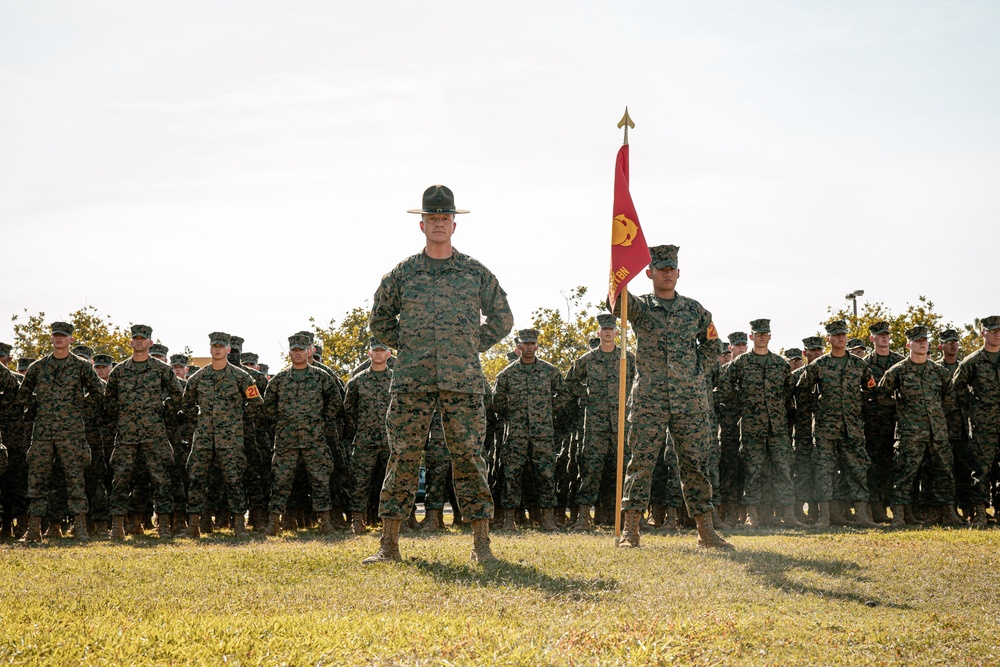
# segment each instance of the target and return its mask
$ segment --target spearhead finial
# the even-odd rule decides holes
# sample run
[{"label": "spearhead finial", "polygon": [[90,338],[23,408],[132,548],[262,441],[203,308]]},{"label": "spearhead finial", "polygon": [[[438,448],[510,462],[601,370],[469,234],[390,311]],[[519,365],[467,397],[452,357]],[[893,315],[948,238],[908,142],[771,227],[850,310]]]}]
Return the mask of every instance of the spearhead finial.
[{"label": "spearhead finial", "polygon": [[633,128],[634,130],[635,125],[630,117],[628,111],[627,106],[624,114],[617,126],[620,129],[624,127],[624,139],[623,143],[628,145],[628,129]]}]

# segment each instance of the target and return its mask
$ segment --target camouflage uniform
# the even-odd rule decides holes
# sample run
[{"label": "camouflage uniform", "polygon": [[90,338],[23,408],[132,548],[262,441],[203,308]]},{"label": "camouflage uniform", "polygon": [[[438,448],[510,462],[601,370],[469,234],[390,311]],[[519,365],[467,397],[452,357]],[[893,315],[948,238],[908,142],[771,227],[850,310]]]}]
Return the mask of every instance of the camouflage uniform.
[{"label": "camouflage uniform", "polygon": [[383,277],[374,299],[370,325],[373,336],[398,350],[388,417],[390,457],[380,499],[380,517],[405,520],[412,511],[418,480],[420,458],[435,409],[441,410],[447,444],[451,454],[456,495],[466,517],[474,520],[493,517],[493,505],[486,479],[486,466],[480,452],[485,426],[483,402],[483,377],[478,355],[494,346],[510,331],[513,321],[506,295],[493,275],[481,263],[455,249],[447,260],[432,260],[423,252],[408,258]]},{"label": "camouflage uniform", "polygon": [[831,354],[825,354],[806,366],[797,386],[800,391],[817,395],[814,432],[815,440],[813,461],[817,502],[825,503],[833,500],[833,485],[838,463],[842,467],[852,500],[867,503],[869,498],[867,475],[870,462],[864,443],[862,403],[877,387],[870,370],[863,360],[847,352],[843,368]]},{"label": "camouflage uniform", "polygon": [[[969,491],[971,504],[986,507],[990,502],[991,467],[997,455],[1000,438],[1000,367],[990,360],[984,348],[980,348],[961,361],[953,377],[952,382],[963,417],[971,425],[971,436],[969,442],[969,462],[972,469],[972,482]],[[1000,317],[992,316],[983,320],[983,327],[993,328],[1000,327]]]},{"label": "camouflage uniform", "polygon": [[190,377],[182,400],[183,412],[190,418],[197,414],[197,423],[187,467],[190,483],[188,510],[191,514],[200,514],[205,506],[210,467],[215,459],[220,466],[230,511],[241,516],[248,508],[243,478],[247,463],[244,451],[244,420],[247,413],[252,416],[262,402],[259,391],[250,375],[231,364],[220,370],[214,370],[211,365],[206,366]]},{"label": "camouflage uniform", "polygon": [[[864,432],[867,451],[871,462],[869,469],[868,479],[871,501],[877,503],[890,503],[890,497],[895,495],[894,488],[894,455],[894,450],[896,423],[896,406],[891,402],[885,403],[873,396],[867,399],[863,405]],[[876,383],[880,382],[886,371],[904,359],[902,355],[891,350],[887,356],[881,357],[874,349],[863,358],[870,369]],[[872,336],[889,331],[888,323],[878,322],[869,327],[869,332]]]},{"label": "camouflage uniform", "polygon": [[[953,451],[956,500],[958,504],[964,508],[967,516],[972,505],[971,500],[972,470],[970,458],[968,421],[964,418],[961,409],[946,414],[948,425],[949,438]],[[948,373],[949,379],[953,378],[960,364],[960,358],[953,363],[949,364],[942,359],[938,364]],[[955,329],[946,329],[940,333],[940,343],[960,340],[958,333]]]},{"label": "camouflage uniform", "polygon": [[340,396],[333,380],[321,370],[313,366],[308,366],[300,371],[288,366],[271,379],[264,395],[262,416],[275,426],[275,445],[271,468],[274,481],[270,496],[270,512],[282,515],[285,511],[297,465],[303,464],[309,477],[313,512],[323,513],[331,510],[330,481],[332,462],[326,439],[326,423],[335,419],[340,410]]},{"label": "camouflage uniform", "polygon": [[[28,511],[26,451],[27,447],[24,436],[23,407],[18,401],[18,389],[22,376],[0,366],[0,437],[7,450],[7,463],[5,471],[0,476],[0,499],[2,503],[4,518],[4,536],[10,536],[13,522],[17,518],[20,523]],[[24,526],[19,526],[18,531],[22,530]]]},{"label": "camouflage uniform", "polygon": [[[794,391],[794,406],[792,416],[794,456],[793,471],[793,480],[795,488],[795,498],[797,503],[810,503],[810,519],[815,518],[813,505],[817,502],[815,491],[815,479],[812,460],[814,451],[813,420],[816,408],[816,388],[798,384],[806,371],[805,365],[792,372]],[[818,337],[809,337],[802,340],[805,349],[823,348],[823,340]]]},{"label": "camouflage uniform", "polygon": [[[725,401],[741,405],[741,445],[740,452],[745,472],[743,504],[749,506],[761,505],[762,472],[766,464],[770,463],[771,479],[775,504],[784,507],[794,504],[794,489],[791,477],[793,454],[790,441],[788,416],[792,406],[792,384],[791,371],[787,361],[773,351],[762,355],[751,350],[728,363],[720,381],[720,391]],[[769,333],[769,320],[758,320],[753,323],[754,332]]]},{"label": "camouflage uniform", "polygon": [[[247,502],[254,523],[263,520],[262,514],[266,512],[271,488],[271,444],[267,438],[267,430],[257,425],[252,415],[248,411],[244,416],[244,452],[247,464],[244,474],[244,484],[247,496]],[[248,374],[254,382],[261,397],[265,394],[268,383],[267,377],[258,371],[242,365],[242,349],[245,339],[239,336],[231,335],[229,363]]]},{"label": "camouflage uniform", "polygon": [[[517,509],[522,500],[521,478],[524,468],[529,460],[533,463],[533,481],[538,497],[538,505],[544,509],[553,508],[556,504],[554,473],[556,453],[554,449],[555,422],[567,402],[567,394],[561,372],[553,365],[536,357],[535,361],[529,364],[519,360],[510,364],[498,374],[494,394],[494,404],[498,414],[507,422],[508,432],[500,456],[505,472],[505,483],[502,504],[505,509]],[[537,332],[533,333],[534,341],[525,329],[518,333],[522,341],[537,342]]]},{"label": "camouflage uniform", "polygon": [[377,472],[383,469],[389,459],[389,450],[386,427],[386,416],[388,411],[393,370],[387,368],[382,374],[372,371],[368,368],[353,376],[348,382],[344,406],[344,419],[345,423],[344,440],[351,448],[350,464],[351,482],[351,500],[349,508],[352,512],[367,512],[372,484],[377,482],[380,487],[383,476],[376,476]]},{"label": "camouflage uniform", "polygon": [[446,444],[441,412],[435,411],[428,436],[424,455],[425,467],[425,498],[424,505],[426,510],[432,510],[443,509],[448,491],[448,473],[450,468],[451,460]]},{"label": "camouflage uniform", "polygon": [[62,463],[65,476],[68,501],[67,507],[70,514],[79,515],[88,511],[85,489],[84,471],[92,454],[86,440],[86,418],[99,413],[103,386],[99,378],[89,363],[71,354],[66,359],[57,359],[51,354],[34,363],[28,368],[18,392],[18,398],[30,415],[34,415],[30,447],[27,451],[29,514],[40,518],[47,514],[50,477],[55,457]]},{"label": "camouflage uniform", "polygon": [[[738,504],[743,495],[743,472],[739,454],[740,442],[740,426],[741,406],[736,402],[736,396],[730,396],[729,401],[718,395],[715,408],[718,415],[720,448],[719,463],[719,479],[720,491],[714,492],[725,504]],[[747,342],[747,334],[743,332],[732,332],[728,337],[730,346]],[[720,378],[725,372],[731,361],[720,368]]]},{"label": "camouflage uniform", "polygon": [[115,516],[124,516],[127,512],[137,454],[140,450],[151,480],[154,509],[158,515],[167,515],[174,511],[171,484],[171,472],[174,461],[174,453],[168,439],[164,416],[165,397],[169,397],[175,412],[181,405],[182,391],[170,366],[151,356],[146,361],[137,363],[134,359],[128,359],[116,366],[109,374],[105,405],[108,417],[117,427],[112,463],[114,468],[110,513]]}]

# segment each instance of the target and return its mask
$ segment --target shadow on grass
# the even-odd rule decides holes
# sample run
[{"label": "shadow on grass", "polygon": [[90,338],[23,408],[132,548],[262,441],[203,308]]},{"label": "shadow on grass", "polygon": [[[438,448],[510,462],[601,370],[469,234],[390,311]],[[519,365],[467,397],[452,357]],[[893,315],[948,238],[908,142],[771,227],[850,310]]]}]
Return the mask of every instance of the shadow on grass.
[{"label": "shadow on grass", "polygon": [[422,573],[428,575],[441,583],[496,587],[512,587],[536,590],[553,595],[566,597],[575,601],[596,601],[602,594],[620,589],[616,579],[602,578],[584,578],[551,576],[533,566],[507,561],[479,565],[467,564],[458,564],[411,557],[405,561],[413,565]]},{"label": "shadow on grass", "polygon": [[747,574],[764,582],[768,585],[784,592],[811,595],[832,600],[840,600],[870,607],[884,607],[903,610],[913,609],[909,605],[894,603],[855,593],[833,590],[810,584],[793,581],[789,576],[789,572],[795,570],[809,570],[822,575],[861,584],[869,581],[858,564],[849,560],[792,556],[788,554],[764,549],[723,552],[713,551],[711,555],[742,565]]}]

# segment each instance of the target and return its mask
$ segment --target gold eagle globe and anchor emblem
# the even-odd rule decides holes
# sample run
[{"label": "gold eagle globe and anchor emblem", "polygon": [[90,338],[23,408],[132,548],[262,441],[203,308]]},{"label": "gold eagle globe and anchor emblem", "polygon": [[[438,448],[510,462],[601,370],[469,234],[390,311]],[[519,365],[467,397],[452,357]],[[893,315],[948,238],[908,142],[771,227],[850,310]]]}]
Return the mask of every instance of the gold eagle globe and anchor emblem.
[{"label": "gold eagle globe and anchor emblem", "polygon": [[619,245],[625,247],[630,247],[638,231],[638,227],[635,222],[628,218],[623,214],[619,214],[613,218],[612,231],[612,245]]}]

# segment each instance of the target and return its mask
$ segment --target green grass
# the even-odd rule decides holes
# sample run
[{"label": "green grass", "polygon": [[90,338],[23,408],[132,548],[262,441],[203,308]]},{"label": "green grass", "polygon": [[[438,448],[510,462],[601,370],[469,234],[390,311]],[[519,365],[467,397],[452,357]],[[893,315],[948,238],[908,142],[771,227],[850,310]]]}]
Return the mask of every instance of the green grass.
[{"label": "green grass", "polygon": [[241,542],[221,536],[159,544],[154,538],[130,538],[123,546],[102,542],[31,546],[0,545],[0,661],[15,664],[158,664],[203,663],[219,665],[462,664],[529,665],[657,664],[834,665],[1000,665],[996,631],[1000,610],[1000,531],[976,532],[938,529],[767,533],[756,535],[729,533],[738,550],[729,554],[697,550],[693,531],[671,536],[644,535],[641,550],[614,550],[609,532],[587,536],[523,531],[514,537],[494,536],[493,549],[505,562],[481,567],[468,562],[471,533],[450,529],[446,534],[401,539],[404,563],[361,567],[360,560],[377,548],[377,536],[320,538],[309,533]]}]

